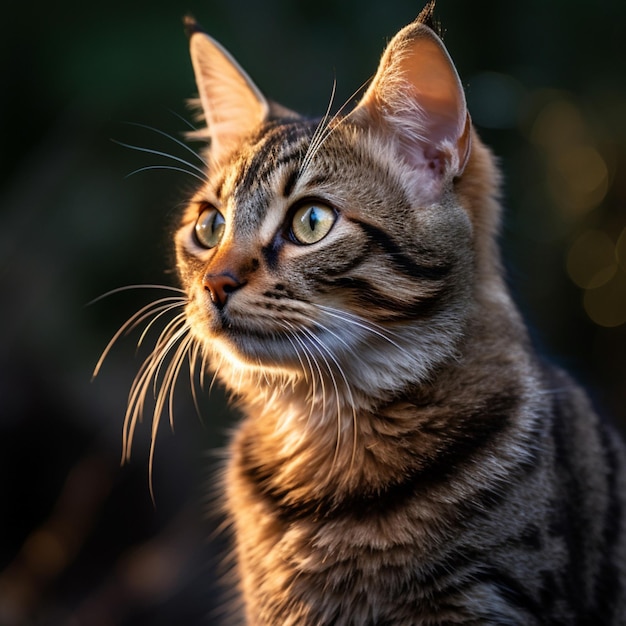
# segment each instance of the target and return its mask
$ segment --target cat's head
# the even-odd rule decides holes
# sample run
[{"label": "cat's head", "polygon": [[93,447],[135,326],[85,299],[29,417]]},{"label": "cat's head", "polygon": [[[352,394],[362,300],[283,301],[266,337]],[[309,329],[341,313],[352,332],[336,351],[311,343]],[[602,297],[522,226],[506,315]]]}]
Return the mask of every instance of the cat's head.
[{"label": "cat's head", "polygon": [[187,205],[176,239],[179,275],[190,300],[186,311],[191,329],[226,385],[245,392],[280,378],[351,389],[355,396],[372,394],[381,398],[397,392],[403,385],[424,381],[441,362],[454,358],[475,305],[477,277],[485,247],[491,248],[496,223],[494,170],[488,154],[473,132],[460,79],[440,39],[419,19],[399,32],[387,47],[372,83],[351,113],[311,121],[268,101],[228,52],[189,21],[191,53],[206,128],[208,167],[207,179]]}]

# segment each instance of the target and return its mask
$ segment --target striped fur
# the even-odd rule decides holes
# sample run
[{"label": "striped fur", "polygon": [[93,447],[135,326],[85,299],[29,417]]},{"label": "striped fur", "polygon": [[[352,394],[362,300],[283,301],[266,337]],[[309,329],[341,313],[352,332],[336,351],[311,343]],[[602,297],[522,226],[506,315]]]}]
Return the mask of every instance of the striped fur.
[{"label": "striped fur", "polygon": [[[351,114],[309,121],[268,102],[226,52],[191,24],[192,53],[210,138],[208,178],[189,203],[176,238],[179,275],[187,296],[186,315],[195,344],[219,379],[236,396],[245,416],[233,438],[224,480],[246,624],[286,625],[626,624],[625,451],[613,431],[599,420],[584,395],[565,374],[546,365],[535,355],[505,285],[496,240],[499,222],[498,173],[491,155],[471,128],[459,79],[437,36],[422,23],[428,11],[390,42],[374,82]],[[327,235],[310,245],[299,245],[292,232],[293,213],[310,201],[331,208],[335,221]],[[194,232],[200,215],[222,215],[224,231],[215,247],[206,247]]]}]

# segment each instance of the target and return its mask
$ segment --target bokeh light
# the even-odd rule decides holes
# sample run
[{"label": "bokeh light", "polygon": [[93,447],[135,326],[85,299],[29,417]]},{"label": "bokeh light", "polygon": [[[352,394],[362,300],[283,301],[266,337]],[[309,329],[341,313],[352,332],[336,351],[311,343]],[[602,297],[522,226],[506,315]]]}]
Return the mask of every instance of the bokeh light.
[{"label": "bokeh light", "polygon": [[609,281],[596,288],[586,290],[584,294],[584,307],[586,312],[593,321],[600,326],[610,328],[619,326],[626,323],[626,274],[620,272],[615,274]]},{"label": "bokeh light", "polygon": [[592,135],[580,110],[563,94],[548,102],[538,115],[531,132],[531,139],[544,153],[546,168],[547,186],[552,199],[566,219],[576,219],[599,206],[605,197],[608,190],[609,174],[607,164],[593,142]]},{"label": "bokeh light", "polygon": [[[127,390],[138,368],[134,336],[114,351],[97,381],[89,382],[97,357],[119,325],[146,302],[145,295],[126,293],[85,308],[85,304],[108,290],[133,283],[173,282],[170,229],[193,182],[172,173],[150,172],[124,180],[128,173],[155,161],[112,143],[111,139],[167,152],[174,144],[157,134],[162,130],[178,138],[185,131],[186,101],[195,90],[181,18],[188,10],[231,51],[268,96],[309,116],[324,113],[335,77],[337,109],[372,74],[386,40],[417,14],[423,3],[410,0],[322,2],[191,0],[184,5],[173,0],[111,0],[104,5],[65,1],[30,5],[24,37],[24,5],[6,2],[2,22],[0,125],[0,272],[4,305],[0,309],[0,490],[4,507],[0,548],[0,625],[11,626],[51,623],[128,626],[205,625],[211,605],[218,603],[216,562],[221,548],[202,521],[214,455],[206,454],[221,447],[234,419],[218,389],[200,396],[202,423],[184,383],[176,393],[176,436],[163,427],[155,460],[156,511],[150,499],[147,477],[148,427],[139,428],[131,464],[118,467]],[[626,3],[608,0],[588,4],[446,0],[436,4],[445,42],[460,72],[474,124],[498,159],[503,175],[503,252],[516,294],[544,352],[559,357],[594,393],[602,410],[626,426],[626,79],[624,71]],[[128,120],[156,128],[156,134],[125,125]]]},{"label": "bokeh light", "polygon": [[615,252],[615,247],[611,239],[606,233],[596,230],[588,230],[575,240],[570,249],[567,258],[567,269],[570,277],[576,285],[584,289],[591,289],[600,287],[612,279],[618,269]]}]

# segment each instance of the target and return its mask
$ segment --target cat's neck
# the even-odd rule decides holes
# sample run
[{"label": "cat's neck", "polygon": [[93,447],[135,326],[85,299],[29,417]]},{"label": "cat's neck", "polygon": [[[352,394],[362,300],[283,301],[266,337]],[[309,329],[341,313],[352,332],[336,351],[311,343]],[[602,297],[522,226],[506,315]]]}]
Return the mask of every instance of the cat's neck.
[{"label": "cat's neck", "polygon": [[[303,380],[284,387],[278,392],[265,391],[247,397],[248,415],[234,443],[237,470],[264,477],[260,480],[281,506],[304,506],[297,494],[303,494],[319,508],[355,506],[350,494],[396,493],[403,488],[398,479],[428,483],[434,476],[446,478],[449,469],[470,462],[469,458],[507,430],[514,429],[530,438],[534,425],[526,420],[524,404],[531,401],[536,381],[530,356],[524,339],[519,339],[515,314],[510,319],[501,306],[500,314],[475,319],[461,354],[423,383],[406,387],[393,398],[383,401],[345,390],[339,385],[328,392],[324,403],[319,397],[311,404],[311,391]],[[524,459],[512,458],[481,458],[491,481],[502,478]],[[465,485],[462,473],[455,484],[460,497],[470,489],[480,489],[479,481],[472,486]]]}]

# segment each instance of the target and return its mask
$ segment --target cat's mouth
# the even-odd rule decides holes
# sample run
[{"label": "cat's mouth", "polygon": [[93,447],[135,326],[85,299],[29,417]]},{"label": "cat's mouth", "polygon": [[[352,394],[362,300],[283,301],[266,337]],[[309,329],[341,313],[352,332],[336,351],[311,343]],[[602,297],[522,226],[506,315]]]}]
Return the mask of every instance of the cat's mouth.
[{"label": "cat's mouth", "polygon": [[233,322],[224,325],[216,335],[214,345],[225,357],[233,358],[240,363],[254,367],[278,367],[290,370],[301,370],[304,357],[302,356],[306,351],[304,340],[294,331],[289,332],[278,330],[261,330],[241,327]]},{"label": "cat's mouth", "polygon": [[309,342],[314,336],[314,330],[304,328],[299,324],[272,316],[254,314],[251,310],[244,315],[231,311],[226,307],[219,310],[204,309],[200,306],[189,314],[190,323],[197,336],[226,358],[254,367],[265,366],[286,368],[290,370],[302,368],[303,354],[307,350],[305,337],[310,335]]}]

